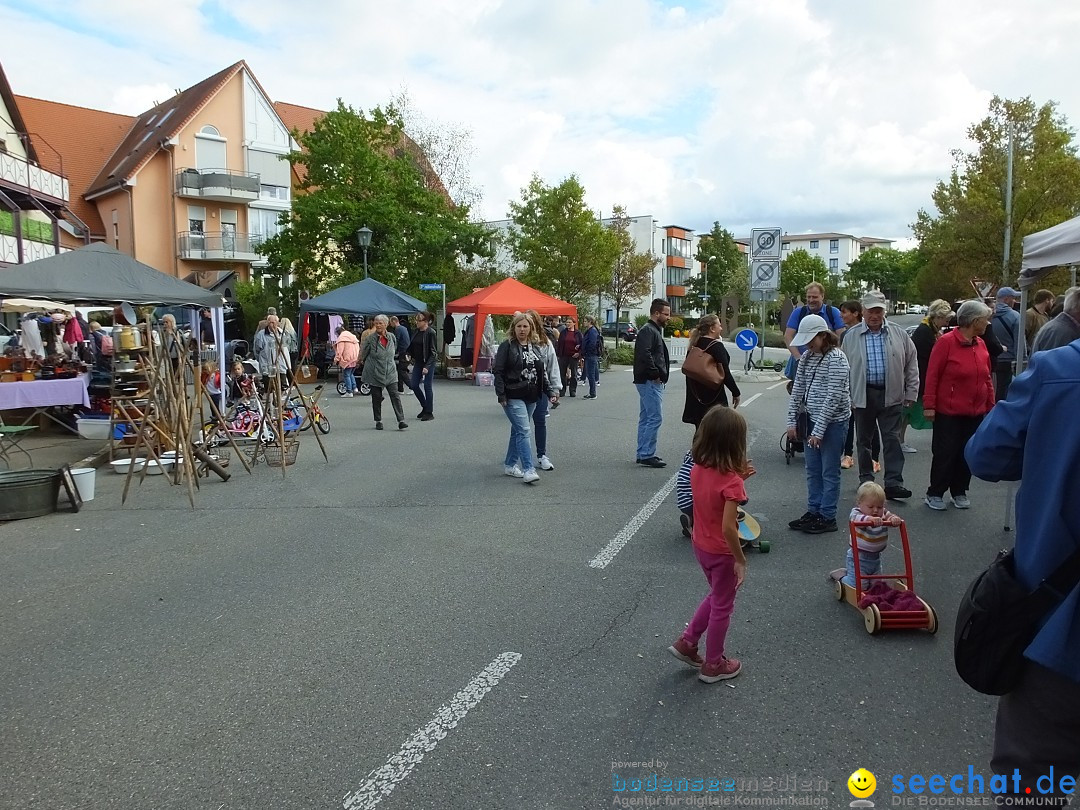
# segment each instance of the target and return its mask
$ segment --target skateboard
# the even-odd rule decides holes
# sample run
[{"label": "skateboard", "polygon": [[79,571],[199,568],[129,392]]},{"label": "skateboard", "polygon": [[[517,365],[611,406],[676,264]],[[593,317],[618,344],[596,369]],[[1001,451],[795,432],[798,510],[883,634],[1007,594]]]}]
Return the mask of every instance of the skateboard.
[{"label": "skateboard", "polygon": [[763,553],[769,553],[771,546],[769,540],[760,540],[761,529],[760,524],[755,517],[741,508],[738,510],[739,528],[739,533],[743,548],[751,548]]}]

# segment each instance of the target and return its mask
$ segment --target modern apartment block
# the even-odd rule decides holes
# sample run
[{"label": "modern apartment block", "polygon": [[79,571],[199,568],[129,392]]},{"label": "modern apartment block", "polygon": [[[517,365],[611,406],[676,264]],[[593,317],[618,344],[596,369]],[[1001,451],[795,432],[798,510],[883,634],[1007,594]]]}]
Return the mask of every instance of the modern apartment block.
[{"label": "modern apartment block", "polygon": [[[691,279],[703,273],[704,266],[695,260],[700,239],[692,230],[678,225],[663,225],[652,215],[629,217],[629,231],[636,253],[651,253],[658,258],[652,272],[651,293],[641,301],[631,302],[616,314],[613,302],[607,296],[599,296],[599,311],[602,322],[625,321],[633,322],[638,315],[647,315],[650,302],[655,298],[665,298],[671,302],[672,313],[681,315],[691,313],[695,315],[701,313],[702,303],[692,299],[687,288]],[[496,266],[509,275],[516,275],[522,268],[516,264],[505,245],[496,244]],[[512,225],[512,220],[506,219],[483,223],[489,228],[506,235]],[[601,218],[602,224],[609,227],[615,222],[612,218]]]},{"label": "modern apartment block", "polygon": [[831,274],[843,274],[854,261],[864,252],[873,247],[890,248],[894,240],[866,237],[857,237],[852,235],[832,232],[823,233],[793,234],[785,233],[782,238],[782,257],[786,257],[790,251],[802,249],[812,255],[822,258]]},{"label": "modern apartment block", "polygon": [[61,163],[70,170],[72,204],[87,233],[59,235],[61,249],[85,240],[105,242],[164,273],[211,288],[227,277],[249,278],[264,262],[258,245],[277,230],[278,217],[290,208],[292,185],[290,165],[285,157],[296,145],[265,91],[242,60],[133,118],[27,97],[14,97],[24,119],[19,129],[33,148],[44,142],[54,146],[54,157],[36,150],[43,167],[56,172]]}]

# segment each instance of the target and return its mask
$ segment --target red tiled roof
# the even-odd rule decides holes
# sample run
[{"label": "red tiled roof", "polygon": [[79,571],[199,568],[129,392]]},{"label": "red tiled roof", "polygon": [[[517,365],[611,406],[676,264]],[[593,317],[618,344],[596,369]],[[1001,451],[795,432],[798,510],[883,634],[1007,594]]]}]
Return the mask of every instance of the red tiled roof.
[{"label": "red tiled roof", "polygon": [[[43,168],[58,174],[64,174],[69,180],[70,208],[90,229],[93,234],[100,238],[106,233],[95,204],[85,201],[84,196],[105,161],[114,151],[136,119],[129,116],[17,95],[15,99],[24,119],[31,142],[38,142],[36,150]],[[63,155],[63,165],[59,160],[57,152]]]}]

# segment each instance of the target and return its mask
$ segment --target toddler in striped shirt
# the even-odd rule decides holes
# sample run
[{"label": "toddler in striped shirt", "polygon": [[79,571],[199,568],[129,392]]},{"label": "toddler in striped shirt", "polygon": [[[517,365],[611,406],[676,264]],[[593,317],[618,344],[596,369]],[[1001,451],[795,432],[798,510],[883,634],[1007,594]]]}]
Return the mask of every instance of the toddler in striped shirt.
[{"label": "toddler in striped shirt", "polygon": [[[849,516],[850,523],[854,526],[859,555],[860,574],[870,575],[879,573],[881,568],[880,557],[887,544],[889,527],[902,525],[902,519],[885,508],[886,499],[884,489],[875,482],[864,482],[858,489],[856,504]],[[846,568],[834,572],[843,582],[851,587],[855,587],[854,558],[853,549],[849,543],[846,554]],[[867,588],[871,582],[863,580],[863,589]]]}]

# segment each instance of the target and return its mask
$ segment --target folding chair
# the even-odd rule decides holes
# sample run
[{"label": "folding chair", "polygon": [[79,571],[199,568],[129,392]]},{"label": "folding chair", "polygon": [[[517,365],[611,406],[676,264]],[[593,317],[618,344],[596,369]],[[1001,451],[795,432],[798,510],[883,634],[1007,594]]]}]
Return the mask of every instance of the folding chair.
[{"label": "folding chair", "polygon": [[18,451],[26,456],[32,468],[34,462],[29,452],[24,448],[20,446],[20,442],[32,431],[37,430],[37,426],[6,426],[3,421],[2,415],[0,415],[0,458],[10,470],[11,468],[11,451]]}]

